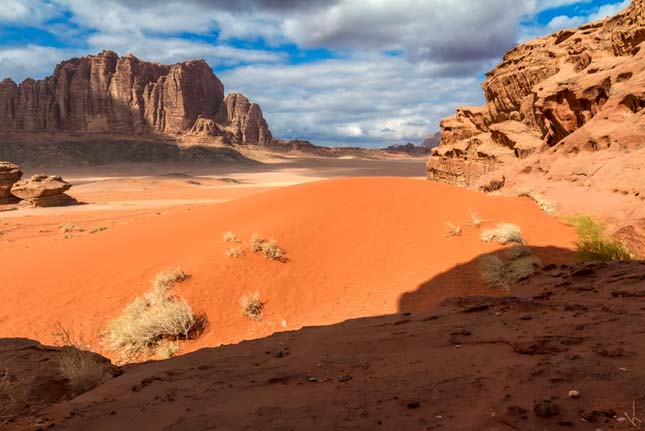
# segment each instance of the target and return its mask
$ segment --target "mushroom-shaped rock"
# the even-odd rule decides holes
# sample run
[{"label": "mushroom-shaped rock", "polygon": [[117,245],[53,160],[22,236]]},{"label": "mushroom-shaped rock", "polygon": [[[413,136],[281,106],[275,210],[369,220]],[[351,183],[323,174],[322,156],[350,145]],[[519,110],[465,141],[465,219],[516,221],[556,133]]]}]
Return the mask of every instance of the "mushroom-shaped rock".
[{"label": "mushroom-shaped rock", "polygon": [[71,184],[65,181],[59,176],[50,176],[39,174],[33,176],[29,179],[16,182],[11,189],[11,194],[16,197],[24,200],[26,204],[39,207],[66,205],[74,202],[74,199],[64,193],[71,188]]}]

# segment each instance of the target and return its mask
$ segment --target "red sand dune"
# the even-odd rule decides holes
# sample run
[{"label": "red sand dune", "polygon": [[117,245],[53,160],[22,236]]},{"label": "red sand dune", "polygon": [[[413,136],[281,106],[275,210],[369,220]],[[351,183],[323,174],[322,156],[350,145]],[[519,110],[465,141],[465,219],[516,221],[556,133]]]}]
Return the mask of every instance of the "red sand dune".
[{"label": "red sand dune", "polygon": [[[0,249],[1,274],[0,331],[5,337],[24,336],[51,344],[52,322],[56,321],[90,339],[99,352],[100,330],[136,296],[147,290],[154,275],[170,266],[180,266],[192,277],[178,288],[197,312],[206,313],[210,325],[198,340],[183,345],[183,351],[265,336],[274,332],[315,324],[329,324],[355,317],[379,315],[398,311],[402,297],[405,310],[429,309],[447,297],[496,293],[482,283],[474,265],[466,265],[463,271],[448,271],[500,246],[480,242],[480,230],[468,226],[470,208],[486,219],[485,227],[502,221],[518,224],[530,246],[555,248],[536,252],[544,262],[565,262],[576,238],[573,229],[540,211],[535,204],[526,198],[494,197],[438,183],[400,178],[357,178],[322,181],[283,188],[220,204],[175,208],[162,215],[148,214],[129,223],[112,225],[104,232],[70,238],[29,238]],[[273,262],[251,252],[247,245],[253,232],[276,240],[287,252],[288,263]],[[245,292],[258,290],[266,303],[263,321],[251,322],[239,315],[239,297]],[[235,231],[247,251],[243,258],[227,258],[224,251],[231,245],[222,240],[223,232]],[[462,236],[446,237],[448,222],[461,226]],[[432,279],[441,280],[440,284],[423,284]]]}]

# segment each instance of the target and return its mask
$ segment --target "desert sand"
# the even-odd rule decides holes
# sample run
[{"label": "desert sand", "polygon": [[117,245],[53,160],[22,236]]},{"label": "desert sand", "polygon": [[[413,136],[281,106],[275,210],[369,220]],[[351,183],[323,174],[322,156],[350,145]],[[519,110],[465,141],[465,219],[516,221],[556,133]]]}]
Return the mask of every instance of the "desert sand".
[{"label": "desert sand", "polygon": [[[53,344],[52,326],[55,321],[90,340],[96,351],[111,356],[101,345],[105,326],[135,297],[148,289],[155,274],[170,267],[181,267],[192,277],[180,285],[180,292],[198,313],[207,315],[208,327],[198,339],[181,344],[182,352],[262,337],[278,331],[298,329],[303,326],[337,323],[349,318],[428,309],[453,296],[503,293],[485,286],[474,264],[434,285],[426,282],[501,246],[481,242],[481,229],[503,221],[520,225],[525,239],[544,263],[567,263],[576,238],[573,228],[545,214],[529,199],[489,196],[447,185],[412,178],[388,177],[342,178],[311,181],[343,171],[338,166],[316,172],[305,169],[267,175],[265,184],[254,180],[261,173],[226,174],[242,183],[221,182],[219,175],[186,177],[178,175],[108,179],[68,176],[76,185],[69,193],[88,204],[68,207],[11,211],[3,214],[0,258],[5,268],[0,275],[6,301],[0,305],[0,329],[6,337],[26,337]],[[286,252],[286,262],[270,261],[250,251],[249,242],[253,233],[276,241]],[[266,306],[262,322],[250,321],[239,314],[239,299],[245,292],[259,291]],[[221,238],[229,230],[239,236],[245,255],[237,259],[225,256],[230,245]],[[393,161],[394,170],[415,166],[423,173],[423,161],[416,163]],[[469,227],[471,210],[486,220],[481,228]],[[448,222],[462,228],[462,235],[447,238]],[[364,172],[374,174],[384,162],[368,162]],[[62,225],[75,226],[63,233]]]}]

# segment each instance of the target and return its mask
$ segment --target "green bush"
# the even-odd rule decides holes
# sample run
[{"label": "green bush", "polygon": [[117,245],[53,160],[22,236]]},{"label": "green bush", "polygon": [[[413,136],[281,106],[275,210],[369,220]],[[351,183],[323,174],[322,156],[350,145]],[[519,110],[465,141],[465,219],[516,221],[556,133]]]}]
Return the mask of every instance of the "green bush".
[{"label": "green bush", "polygon": [[569,219],[569,222],[576,228],[579,238],[577,245],[576,261],[604,261],[631,260],[635,257],[628,248],[621,243],[609,237],[605,232],[605,226],[600,222],[587,215],[579,215]]}]

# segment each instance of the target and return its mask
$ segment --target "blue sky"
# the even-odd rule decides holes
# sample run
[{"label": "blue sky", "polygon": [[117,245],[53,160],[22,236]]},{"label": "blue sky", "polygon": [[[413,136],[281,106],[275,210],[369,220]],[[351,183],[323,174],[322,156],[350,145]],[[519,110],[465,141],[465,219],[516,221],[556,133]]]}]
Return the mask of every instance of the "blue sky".
[{"label": "blue sky", "polygon": [[425,135],[437,130],[440,119],[451,114],[457,106],[483,103],[480,85],[484,75],[516,43],[614,14],[630,4],[627,0],[234,0],[3,0],[0,5],[0,78],[10,77],[18,82],[27,77],[42,78],[50,74],[56,64],[64,59],[111,49],[120,54],[132,53],[145,60],[171,63],[194,58],[205,58],[223,82],[227,92],[241,92],[260,104],[275,136],[286,139],[308,139],[317,144],[375,146],[421,141]]}]

